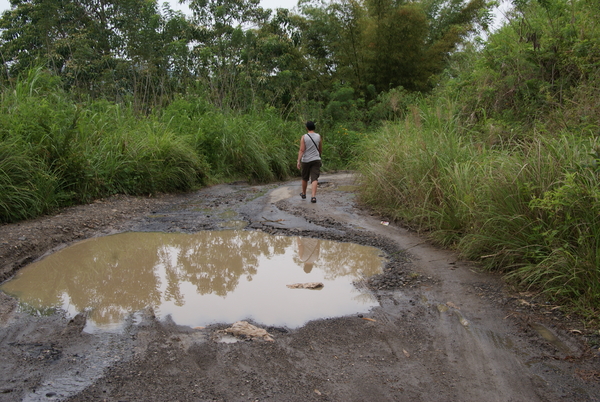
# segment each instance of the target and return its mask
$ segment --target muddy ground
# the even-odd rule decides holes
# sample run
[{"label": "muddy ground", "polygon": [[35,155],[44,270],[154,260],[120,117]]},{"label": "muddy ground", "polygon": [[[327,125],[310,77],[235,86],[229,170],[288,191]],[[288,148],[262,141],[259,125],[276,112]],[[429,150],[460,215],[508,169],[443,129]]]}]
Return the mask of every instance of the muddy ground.
[{"label": "muddy ground", "polygon": [[275,341],[244,339],[234,343],[217,343],[215,335],[232,323],[224,323],[203,328],[184,327],[168,321],[158,321],[149,309],[118,333],[87,333],[83,314],[70,319],[60,314],[38,317],[19,311],[17,301],[0,292],[0,401],[89,401],[600,401],[600,360],[598,331],[584,328],[576,318],[563,315],[558,307],[547,305],[533,295],[512,293],[497,275],[481,272],[476,264],[459,260],[454,253],[431,246],[427,241],[393,224],[384,227],[382,220],[356,205],[353,178],[349,173],[322,176],[316,205],[300,198],[298,181],[261,186],[239,183],[215,186],[190,194],[137,198],[121,196],[63,210],[58,214],[16,224],[0,226],[0,281],[4,281],[30,262],[82,239],[127,231],[195,232],[239,226],[239,221],[247,222],[246,230],[260,230],[275,234],[308,236],[381,247],[390,259],[382,275],[368,279],[368,287],[380,303],[367,314],[313,321],[298,329],[265,327]]}]

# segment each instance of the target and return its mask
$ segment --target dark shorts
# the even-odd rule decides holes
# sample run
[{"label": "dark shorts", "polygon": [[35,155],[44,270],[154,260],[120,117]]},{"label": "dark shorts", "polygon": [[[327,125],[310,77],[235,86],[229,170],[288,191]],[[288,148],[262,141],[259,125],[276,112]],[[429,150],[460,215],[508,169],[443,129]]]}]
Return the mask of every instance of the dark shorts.
[{"label": "dark shorts", "polygon": [[302,180],[307,181],[317,181],[320,175],[321,160],[314,160],[316,161],[305,162],[301,162],[301,172]]}]

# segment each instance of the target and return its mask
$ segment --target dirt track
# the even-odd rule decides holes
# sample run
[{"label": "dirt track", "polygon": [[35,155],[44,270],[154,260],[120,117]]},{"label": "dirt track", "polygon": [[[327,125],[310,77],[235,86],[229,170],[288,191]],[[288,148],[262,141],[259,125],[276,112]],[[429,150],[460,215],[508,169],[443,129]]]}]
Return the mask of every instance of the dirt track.
[{"label": "dirt track", "polygon": [[248,222],[247,230],[260,230],[275,234],[307,236],[377,246],[386,252],[390,260],[382,275],[369,279],[368,285],[380,304],[367,314],[314,321],[298,329],[268,328],[275,341],[245,340],[235,343],[215,342],[215,334],[231,322],[197,329],[157,320],[149,309],[119,333],[86,333],[83,314],[70,320],[58,314],[36,318],[19,311],[15,300],[0,292],[0,401],[102,400],[113,401],[545,401],[600,401],[600,357],[598,346],[600,336],[559,314],[552,306],[540,306],[532,295],[510,294],[496,275],[480,272],[476,265],[458,260],[452,252],[440,250],[399,227],[380,225],[382,219],[355,206],[351,174],[322,175],[317,205],[300,199],[297,181],[257,187],[241,183],[211,187],[192,194],[146,198],[117,197],[88,205],[66,209],[59,214],[17,224],[0,226],[0,280],[6,280],[25,265],[57,249],[86,238],[128,231],[194,232],[228,227],[223,211],[234,211],[236,219]]}]

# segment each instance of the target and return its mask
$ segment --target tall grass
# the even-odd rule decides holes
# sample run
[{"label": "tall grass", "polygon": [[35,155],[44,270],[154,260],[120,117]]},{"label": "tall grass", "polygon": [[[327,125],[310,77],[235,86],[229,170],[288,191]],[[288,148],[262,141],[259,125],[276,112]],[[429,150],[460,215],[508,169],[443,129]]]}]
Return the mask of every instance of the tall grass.
[{"label": "tall grass", "polygon": [[358,168],[361,175],[361,199],[383,213],[429,235],[443,245],[455,247],[467,258],[480,260],[487,268],[505,272],[508,279],[521,286],[541,291],[550,298],[580,309],[591,317],[600,307],[600,171],[597,166],[598,156],[589,155],[600,146],[598,139],[564,133],[555,137],[535,134],[522,141],[487,145],[476,136],[464,133],[455,117],[455,102],[437,98],[437,103],[421,103],[404,122],[387,125],[374,135],[364,150]]},{"label": "tall grass", "polygon": [[286,178],[294,172],[299,138],[303,131],[302,125],[284,121],[270,109],[243,115],[220,111],[199,98],[181,99],[147,117],[138,115],[130,105],[97,100],[75,103],[61,88],[60,82],[40,69],[36,69],[0,94],[0,222],[11,222],[36,216],[60,206],[86,202],[117,193],[139,195],[190,190],[214,181],[245,180],[264,182]]},{"label": "tall grass", "polygon": [[57,178],[48,172],[38,160],[30,157],[22,150],[23,146],[15,140],[0,142],[0,223],[9,222],[30,218],[40,215],[55,207],[58,203],[56,199]]},{"label": "tall grass", "polygon": [[[459,229],[460,215],[468,214],[474,200],[471,188],[474,184],[467,170],[476,164],[476,150],[464,144],[465,140],[458,134],[456,128],[436,117],[438,114],[451,115],[453,104],[441,105],[432,110],[427,110],[414,107],[411,114],[404,122],[384,125],[377,133],[371,134],[357,166],[362,178],[361,198],[396,220],[401,220],[407,225],[426,230],[440,229],[451,232]],[[455,174],[459,181],[449,179]]]},{"label": "tall grass", "polygon": [[[196,152],[205,155],[212,170],[219,179],[242,179],[257,182],[266,182],[283,179],[289,176],[295,167],[296,155],[298,151],[297,141],[300,137],[302,128],[301,124],[286,122],[268,111],[243,114],[225,113],[213,109],[204,113],[189,117],[193,130],[191,130],[192,142]],[[167,112],[171,112],[172,108],[181,107],[181,103],[171,106]]]}]

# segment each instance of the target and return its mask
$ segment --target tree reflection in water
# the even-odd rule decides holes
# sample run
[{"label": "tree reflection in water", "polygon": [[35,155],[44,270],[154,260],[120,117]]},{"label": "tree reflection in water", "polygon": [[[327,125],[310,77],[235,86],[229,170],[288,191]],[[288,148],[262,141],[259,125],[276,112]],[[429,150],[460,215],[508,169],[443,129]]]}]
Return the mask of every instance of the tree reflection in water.
[{"label": "tree reflection in water", "polygon": [[[382,260],[378,255],[379,250],[354,244],[270,235],[253,231],[225,230],[192,234],[164,233],[126,233],[87,240],[61,250],[25,268],[12,280],[4,284],[0,289],[19,298],[25,309],[41,312],[53,307],[72,312],[88,311],[90,320],[99,326],[121,322],[126,315],[151,306],[160,313],[173,314],[191,302],[193,312],[185,314],[219,316],[208,311],[220,308],[225,313],[235,308],[224,304],[223,299],[234,298],[238,315],[254,315],[247,305],[257,302],[261,311],[281,309],[281,314],[286,311],[284,306],[276,306],[284,299],[292,303],[299,293],[281,293],[286,281],[300,280],[313,281],[306,275],[320,275],[321,280],[332,281],[344,276],[348,284],[362,276],[368,276],[381,272]],[[315,303],[323,295],[305,294],[301,297],[311,297]],[[233,296],[239,287],[245,296]],[[258,289],[251,289],[256,277]],[[323,299],[321,305],[330,305],[330,301]],[[355,300],[366,299],[358,295],[353,295]]]}]

